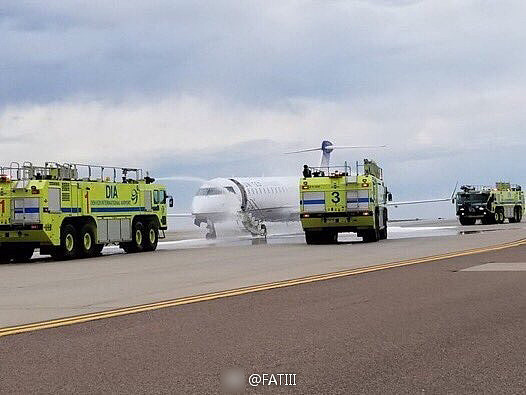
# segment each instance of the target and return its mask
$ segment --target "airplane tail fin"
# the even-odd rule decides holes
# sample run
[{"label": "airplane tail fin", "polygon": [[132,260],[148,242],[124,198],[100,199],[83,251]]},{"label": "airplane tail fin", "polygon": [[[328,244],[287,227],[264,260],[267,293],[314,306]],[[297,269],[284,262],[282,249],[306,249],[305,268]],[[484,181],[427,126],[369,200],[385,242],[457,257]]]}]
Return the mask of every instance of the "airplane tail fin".
[{"label": "airplane tail fin", "polygon": [[330,155],[334,149],[355,149],[378,148],[385,148],[387,145],[374,146],[370,145],[366,146],[335,146],[329,141],[326,140],[322,142],[321,147],[315,148],[309,148],[288,152],[284,154],[292,154],[317,151],[322,151],[321,161],[320,163],[320,167],[329,167],[330,161]]}]

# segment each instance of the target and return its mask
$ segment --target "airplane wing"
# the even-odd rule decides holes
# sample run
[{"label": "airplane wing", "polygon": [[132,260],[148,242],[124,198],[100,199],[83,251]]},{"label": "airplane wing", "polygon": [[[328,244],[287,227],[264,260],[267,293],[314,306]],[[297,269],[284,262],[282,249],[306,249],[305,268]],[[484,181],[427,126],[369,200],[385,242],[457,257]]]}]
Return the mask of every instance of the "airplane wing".
[{"label": "airplane wing", "polygon": [[389,202],[385,205],[389,206],[393,206],[395,207],[405,205],[421,204],[430,203],[440,202],[451,201],[451,198],[441,198],[439,199],[418,200],[412,201],[391,202]]},{"label": "airplane wing", "polygon": [[450,201],[453,203],[455,202],[455,197],[456,191],[458,187],[458,180],[451,196],[452,197],[446,198],[431,199],[423,200],[408,201],[394,202],[389,202],[385,205],[389,206],[393,206],[396,207],[404,205],[422,204],[431,203]]}]

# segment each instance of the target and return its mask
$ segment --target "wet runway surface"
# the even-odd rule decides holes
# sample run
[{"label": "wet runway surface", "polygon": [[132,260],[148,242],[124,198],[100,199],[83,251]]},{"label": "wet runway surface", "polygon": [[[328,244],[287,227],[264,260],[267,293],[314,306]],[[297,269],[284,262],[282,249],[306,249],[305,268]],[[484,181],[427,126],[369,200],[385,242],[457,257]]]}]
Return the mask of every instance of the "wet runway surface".
[{"label": "wet runway surface", "polygon": [[[170,232],[166,234],[166,238],[159,241],[158,250],[173,250],[195,248],[245,246],[268,244],[268,245],[287,244],[294,245],[305,244],[304,234],[299,223],[290,223],[288,224],[268,224],[269,234],[266,238],[254,237],[238,229],[229,228],[219,234],[219,238],[212,240],[207,240],[203,229],[186,230],[179,232]],[[526,223],[516,224],[461,226],[454,218],[449,220],[434,220],[404,221],[389,224],[388,238],[393,240],[426,237],[437,237],[474,234],[526,229]],[[341,233],[338,238],[339,243],[361,243],[362,239],[351,233]],[[125,253],[117,246],[106,246],[102,253],[106,256]],[[37,250],[32,260],[43,261],[50,261],[49,257],[40,255]]]},{"label": "wet runway surface", "polygon": [[[511,264],[526,261],[526,246],[462,257],[238,296],[1,338],[0,391],[7,393],[221,393],[229,389],[251,393],[297,393],[320,394],[379,393],[524,393],[526,386],[526,344],[524,336],[526,321],[526,272],[470,272],[466,269],[494,262]],[[284,374],[295,374],[295,386],[269,385],[250,386],[247,379],[254,374]],[[231,379],[226,384],[221,378],[233,368],[241,374],[241,381]]]},{"label": "wet runway surface", "polygon": [[37,255],[29,264],[10,264],[0,266],[0,327],[16,325],[130,306],[296,278],[358,268],[504,243],[526,238],[526,224],[510,224],[495,226],[458,227],[454,221],[421,221],[410,223],[391,223],[389,240],[368,244],[351,235],[341,235],[339,245],[306,246],[299,225],[269,226],[271,233],[266,243],[259,239],[255,242],[243,234],[231,234],[214,241],[204,239],[200,233],[192,230],[170,234],[167,240],[160,243],[158,252],[126,255],[116,247],[105,248],[103,257],[71,261],[57,262]]},{"label": "wet runway surface", "polygon": [[[263,244],[305,244],[304,234],[300,225],[291,223],[286,225],[280,224],[269,224],[269,234],[266,240],[238,232],[234,234],[230,231],[214,240],[206,240],[201,233],[189,231],[185,234],[186,238],[181,240],[177,236],[168,234],[166,241],[160,241],[159,249],[168,250],[182,248],[201,248],[213,246],[245,246]],[[403,239],[425,237],[434,237],[463,235],[526,229],[526,223],[516,224],[462,226],[454,219],[449,220],[430,220],[397,222],[389,224],[388,239]],[[351,233],[341,233],[338,240],[341,243],[361,242],[362,239]]]}]

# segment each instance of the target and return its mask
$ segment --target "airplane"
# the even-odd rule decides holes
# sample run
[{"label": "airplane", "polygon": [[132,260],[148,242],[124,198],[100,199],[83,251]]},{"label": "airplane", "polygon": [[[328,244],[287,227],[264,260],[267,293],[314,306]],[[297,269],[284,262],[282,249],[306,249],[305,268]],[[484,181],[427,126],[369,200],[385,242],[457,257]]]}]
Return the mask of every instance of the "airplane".
[{"label": "airplane", "polygon": [[[217,237],[215,224],[228,221],[234,220],[245,230],[256,236],[266,237],[267,233],[265,222],[288,222],[299,221],[299,210],[298,183],[299,177],[243,177],[241,178],[215,178],[203,183],[193,198],[191,213],[177,214],[168,214],[169,217],[193,217],[195,225],[199,227],[204,223],[207,228],[206,239],[213,239]],[[335,146],[329,141],[323,141],[320,147],[304,149],[285,153],[292,154],[307,152],[322,151],[320,167],[329,167],[331,153],[336,149],[351,149],[380,148],[386,146]],[[387,206],[395,206],[448,201],[452,198],[433,199],[400,202],[388,202]]]}]

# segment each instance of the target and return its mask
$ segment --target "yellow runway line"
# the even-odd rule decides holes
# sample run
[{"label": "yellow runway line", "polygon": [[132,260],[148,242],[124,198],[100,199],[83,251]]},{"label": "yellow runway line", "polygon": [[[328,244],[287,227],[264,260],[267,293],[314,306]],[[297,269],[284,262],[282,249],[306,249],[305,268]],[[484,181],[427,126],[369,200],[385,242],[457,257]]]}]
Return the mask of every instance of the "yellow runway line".
[{"label": "yellow runway line", "polygon": [[228,290],[180,298],[99,312],[86,314],[17,326],[7,327],[0,329],[0,337],[39,330],[59,327],[142,312],[206,301],[256,292],[292,286],[360,274],[436,261],[500,250],[525,245],[526,239],[517,241],[486,247],[402,261],[340,271],[268,283]]}]

